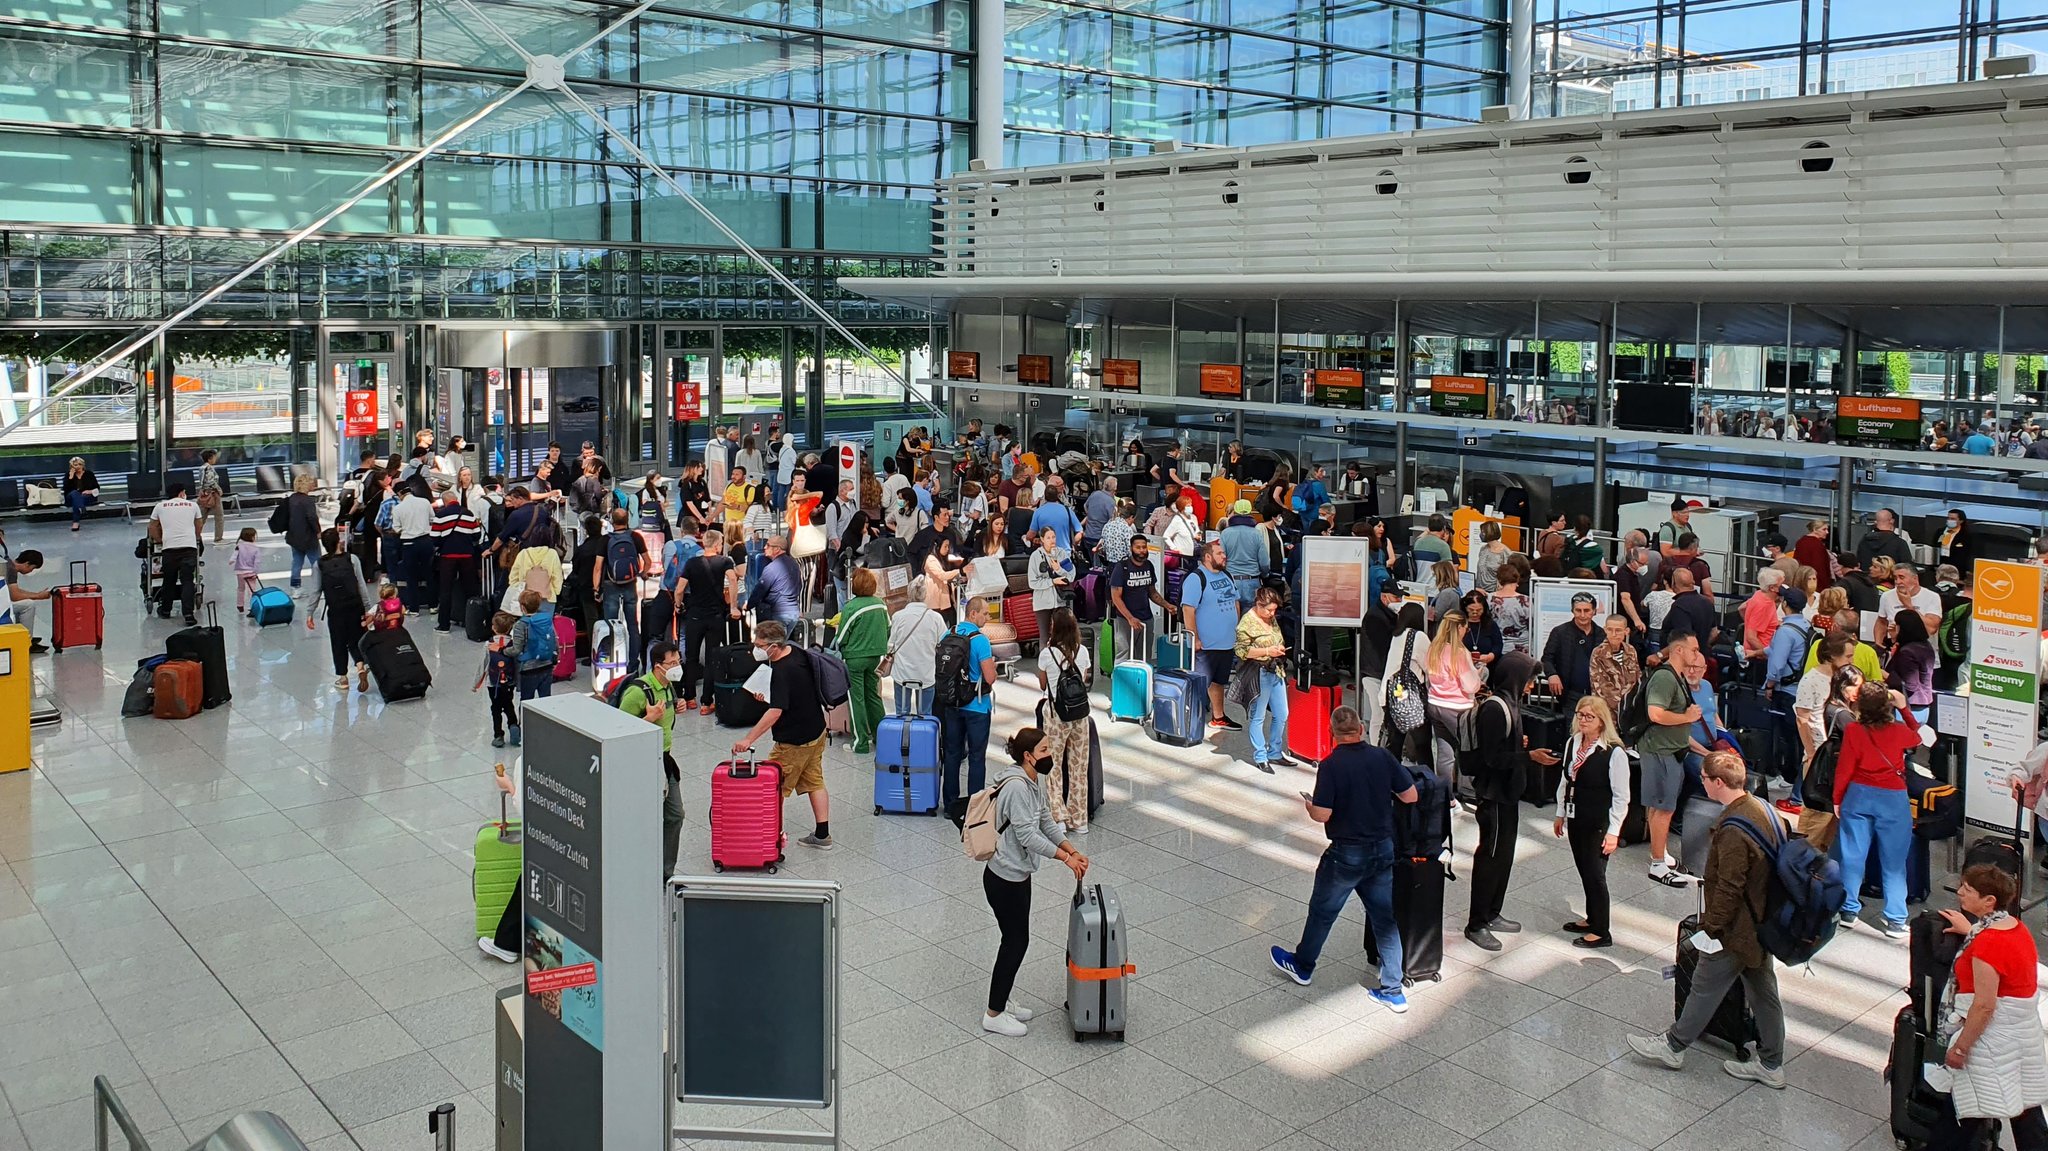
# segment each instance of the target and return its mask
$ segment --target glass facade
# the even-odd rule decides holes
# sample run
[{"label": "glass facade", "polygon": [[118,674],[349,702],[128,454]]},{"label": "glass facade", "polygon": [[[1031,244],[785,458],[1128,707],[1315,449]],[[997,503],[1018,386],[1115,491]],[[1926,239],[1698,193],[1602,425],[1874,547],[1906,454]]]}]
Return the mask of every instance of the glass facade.
[{"label": "glass facade", "polygon": [[1392,2],[1269,0],[1152,0],[1123,4],[1060,0],[1009,0],[1005,33],[1004,166],[1070,162],[1147,152],[1160,142],[1234,147],[1427,127],[1479,119],[1481,107],[1500,102],[1504,86],[1505,0],[1398,0]]},{"label": "glass facade", "polygon": [[1993,56],[2035,55],[2048,47],[2048,4],[2038,0],[1968,0],[1946,4],[1917,0],[1537,0],[1532,114],[1553,116],[1733,102],[1965,81],[1980,78],[1982,61]]}]

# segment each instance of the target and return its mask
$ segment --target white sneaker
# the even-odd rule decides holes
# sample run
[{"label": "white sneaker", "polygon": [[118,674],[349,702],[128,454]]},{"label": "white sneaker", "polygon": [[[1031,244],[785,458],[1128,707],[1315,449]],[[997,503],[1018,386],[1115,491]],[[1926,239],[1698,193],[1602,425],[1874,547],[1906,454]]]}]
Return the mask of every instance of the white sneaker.
[{"label": "white sneaker", "polygon": [[1787,1083],[1782,1068],[1768,1068],[1758,1059],[1748,1060],[1727,1060],[1722,1063],[1724,1072],[1734,1078],[1756,1082],[1773,1089],[1783,1090]]},{"label": "white sneaker", "polygon": [[1654,1035],[1628,1035],[1627,1041],[1632,1050],[1642,1058],[1674,1070],[1682,1069],[1684,1062],[1684,1053],[1671,1051],[1666,1034],[1659,1033]]},{"label": "white sneaker", "polygon": [[1026,1025],[1007,1012],[993,1016],[984,1015],[981,1025],[984,1031],[1009,1037],[1024,1037],[1028,1032]]},{"label": "white sneaker", "polygon": [[507,951],[496,946],[493,941],[492,937],[485,936],[478,939],[478,948],[484,953],[502,962],[509,964],[519,964],[522,958],[518,953]]},{"label": "white sneaker", "polygon": [[1030,1009],[1019,1005],[1012,1000],[1006,1006],[1005,1013],[1022,1023],[1028,1023],[1034,1016],[1034,1012]]}]

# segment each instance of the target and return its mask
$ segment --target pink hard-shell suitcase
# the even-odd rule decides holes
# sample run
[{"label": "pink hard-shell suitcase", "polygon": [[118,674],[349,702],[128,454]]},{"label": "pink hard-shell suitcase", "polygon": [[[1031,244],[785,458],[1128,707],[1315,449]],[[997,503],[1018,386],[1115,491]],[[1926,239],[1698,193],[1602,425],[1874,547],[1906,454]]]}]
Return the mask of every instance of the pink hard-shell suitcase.
[{"label": "pink hard-shell suitcase", "polygon": [[710,830],[713,868],[721,872],[729,867],[764,868],[772,874],[783,859],[786,840],[783,831],[780,765],[772,761],[743,760],[722,762],[715,767],[711,784]]},{"label": "pink hard-shell suitcase", "polygon": [[557,614],[553,619],[558,645],[558,657],[551,677],[557,682],[575,677],[577,665],[576,645],[578,636],[578,628],[575,621]]}]

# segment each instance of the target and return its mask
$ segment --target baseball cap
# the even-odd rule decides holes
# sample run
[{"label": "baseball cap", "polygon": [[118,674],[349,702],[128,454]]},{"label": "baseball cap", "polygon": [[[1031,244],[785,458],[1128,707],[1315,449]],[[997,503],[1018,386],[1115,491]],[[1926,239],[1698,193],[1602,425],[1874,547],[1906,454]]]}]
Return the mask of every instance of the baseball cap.
[{"label": "baseball cap", "polygon": [[1780,600],[1788,613],[1802,613],[1807,603],[1807,595],[1801,588],[1781,586]]},{"label": "baseball cap", "polygon": [[1243,499],[1239,499],[1232,504],[1231,513],[1234,515],[1248,515],[1253,513],[1253,506],[1250,501]]}]

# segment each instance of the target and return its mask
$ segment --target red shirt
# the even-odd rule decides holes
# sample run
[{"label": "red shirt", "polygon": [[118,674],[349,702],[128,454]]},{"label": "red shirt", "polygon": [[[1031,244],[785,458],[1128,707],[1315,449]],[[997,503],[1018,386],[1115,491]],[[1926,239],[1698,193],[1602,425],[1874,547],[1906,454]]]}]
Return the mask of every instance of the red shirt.
[{"label": "red shirt", "polygon": [[1896,721],[1874,729],[1860,722],[1850,724],[1845,731],[1834,777],[1834,801],[1838,809],[1848,786],[1856,782],[1875,789],[1904,791],[1906,787],[1904,772],[1908,754],[1921,745],[1918,724],[1910,713],[1902,710]]},{"label": "red shirt", "polygon": [[1759,647],[1768,647],[1779,625],[1778,599],[1759,590],[1746,600],[1742,608],[1742,616],[1745,628],[1755,633]]},{"label": "red shirt", "polygon": [[1825,591],[1832,583],[1832,569],[1831,556],[1826,544],[1819,537],[1808,535],[1800,538],[1794,546],[1793,554],[1798,563],[1813,569],[1817,575],[1817,591]]},{"label": "red shirt", "polygon": [[2036,995],[2038,974],[2038,953],[2029,929],[2021,923],[2009,930],[1982,930],[1958,957],[1955,967],[1955,984],[1958,994],[1974,994],[1974,959],[1982,959],[1998,974],[1998,997],[2024,999]]}]

